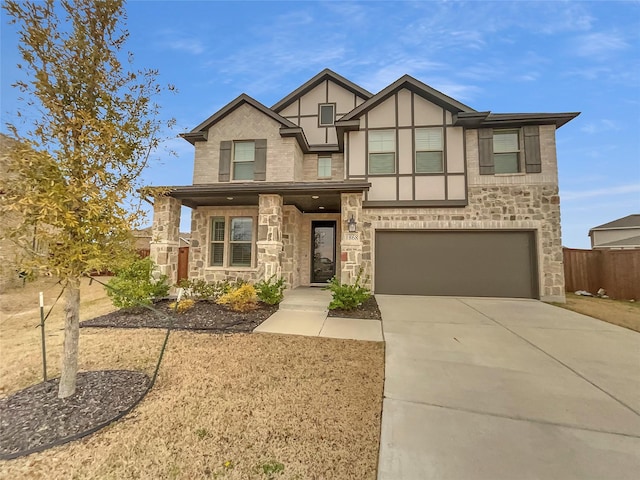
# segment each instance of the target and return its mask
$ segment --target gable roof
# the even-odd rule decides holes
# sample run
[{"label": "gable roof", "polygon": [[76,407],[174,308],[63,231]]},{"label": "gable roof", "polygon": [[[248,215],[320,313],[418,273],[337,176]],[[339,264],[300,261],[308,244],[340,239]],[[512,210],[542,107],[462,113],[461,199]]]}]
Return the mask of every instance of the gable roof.
[{"label": "gable roof", "polygon": [[180,134],[181,137],[193,144],[197,141],[205,141],[207,138],[207,132],[210,127],[244,104],[248,104],[279,123],[286,128],[297,128],[297,125],[281,116],[251,97],[243,93],[235,99],[223,107],[195,128],[190,132]]},{"label": "gable roof", "polygon": [[272,106],[272,110],[276,112],[280,111],[289,105],[327,79],[366,100],[372,97],[371,93],[361,87],[329,69],[324,69],[319,73]]},{"label": "gable roof", "polygon": [[405,88],[419,95],[429,101],[445,109],[454,113],[463,112],[475,112],[475,110],[468,106],[425,84],[409,75],[404,75],[393,83],[382,90],[357,107],[339,120],[342,121],[348,121],[358,118],[384,101],[401,89]]},{"label": "gable roof", "polygon": [[590,236],[592,231],[597,230],[620,229],[640,228],[640,214],[633,214],[626,216],[590,229],[589,234]]}]

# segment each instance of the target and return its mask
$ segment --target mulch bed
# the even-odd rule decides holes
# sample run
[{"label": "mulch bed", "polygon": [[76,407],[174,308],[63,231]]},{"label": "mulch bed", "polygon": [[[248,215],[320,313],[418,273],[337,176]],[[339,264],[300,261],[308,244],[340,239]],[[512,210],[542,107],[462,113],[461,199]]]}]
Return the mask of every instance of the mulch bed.
[{"label": "mulch bed", "polygon": [[372,294],[364,303],[357,308],[352,310],[347,310],[339,309],[329,310],[328,317],[337,317],[348,318],[363,319],[382,320],[381,313],[375,298]]},{"label": "mulch bed", "polygon": [[[162,300],[154,304],[154,308],[174,318],[172,329],[183,330],[204,330],[219,333],[249,333],[278,310],[278,306],[259,303],[257,309],[247,312],[236,312],[224,306],[208,301],[197,301],[193,308],[182,313],[176,313],[168,307],[172,300]],[[149,328],[166,328],[170,325],[168,319],[148,309],[141,309],[134,311],[120,310],[88,320],[81,322],[79,327]]]},{"label": "mulch bed", "polygon": [[139,401],[149,385],[150,378],[145,373],[123,370],[81,372],[78,374],[76,392],[73,396],[63,399],[57,398],[59,379],[55,379],[29,387],[6,398],[0,399],[0,458],[5,459],[65,443],[92,432],[97,427],[104,426],[131,408]]}]

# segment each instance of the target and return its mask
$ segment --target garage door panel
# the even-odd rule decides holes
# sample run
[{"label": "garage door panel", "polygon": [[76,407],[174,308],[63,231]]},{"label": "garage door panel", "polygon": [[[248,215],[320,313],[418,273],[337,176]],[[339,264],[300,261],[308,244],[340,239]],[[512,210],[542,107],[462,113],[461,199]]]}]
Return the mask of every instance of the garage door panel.
[{"label": "garage door panel", "polygon": [[522,231],[518,232],[435,232],[413,231],[380,231],[376,233],[375,271],[375,293],[422,295],[487,296],[526,298],[536,298],[536,272],[533,253],[535,249],[533,232]]}]

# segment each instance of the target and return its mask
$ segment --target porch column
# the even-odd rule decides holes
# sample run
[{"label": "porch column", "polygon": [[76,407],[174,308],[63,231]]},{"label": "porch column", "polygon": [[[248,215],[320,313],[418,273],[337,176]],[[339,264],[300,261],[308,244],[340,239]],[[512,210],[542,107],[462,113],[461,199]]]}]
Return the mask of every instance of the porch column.
[{"label": "porch column", "polygon": [[179,245],[179,233],[181,210],[181,201],[169,196],[159,196],[154,198],[154,212],[153,219],[152,236],[150,244],[150,257],[156,265],[156,270],[154,273],[167,275],[168,279],[169,285],[173,286],[177,281],[177,276]]},{"label": "porch column", "polygon": [[[341,275],[340,282],[350,284],[354,282],[362,263],[362,252],[363,248],[362,235],[362,209],[363,193],[341,193],[341,205],[342,235],[340,247],[341,255],[340,259],[341,263]],[[356,232],[350,232],[348,227],[351,217],[356,223]],[[363,272],[363,281],[369,272]]]},{"label": "porch column", "polygon": [[282,276],[282,263],[283,247],[282,234],[283,212],[283,200],[281,195],[275,194],[259,194],[259,201],[258,229],[257,252],[257,263],[258,269],[257,276],[257,280],[268,280],[273,274],[277,280]]}]

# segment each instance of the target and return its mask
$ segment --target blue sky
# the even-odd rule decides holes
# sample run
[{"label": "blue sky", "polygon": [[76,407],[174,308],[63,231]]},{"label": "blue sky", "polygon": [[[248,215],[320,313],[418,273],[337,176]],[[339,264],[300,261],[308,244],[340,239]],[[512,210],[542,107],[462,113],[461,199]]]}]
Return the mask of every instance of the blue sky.
[{"label": "blue sky", "polygon": [[[127,49],[134,53],[136,66],[160,69],[160,82],[175,84],[179,92],[159,98],[165,116],[178,120],[166,146],[178,154],[172,158],[161,151],[144,179],[153,185],[186,185],[192,182],[193,146],[175,135],[188,131],[244,91],[268,107],[326,67],[375,93],[406,73],[480,111],[507,112],[583,112],[579,117],[558,130],[557,141],[561,197],[563,245],[575,248],[589,248],[588,228],[640,211],[640,2],[343,2],[243,2],[137,1],[127,4],[129,39]],[[16,108],[22,107],[11,85],[18,77],[15,27],[7,25],[7,16],[2,12],[1,131],[6,132],[4,122],[14,120]],[[188,209],[183,215],[183,230],[189,230]]]}]

